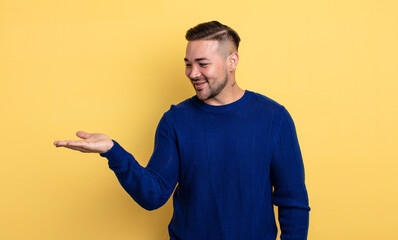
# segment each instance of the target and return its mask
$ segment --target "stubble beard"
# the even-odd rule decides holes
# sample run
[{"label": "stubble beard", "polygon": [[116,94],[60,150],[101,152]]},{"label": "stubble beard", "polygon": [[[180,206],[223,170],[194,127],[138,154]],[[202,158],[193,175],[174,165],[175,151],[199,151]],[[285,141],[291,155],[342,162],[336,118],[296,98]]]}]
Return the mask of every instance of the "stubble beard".
[{"label": "stubble beard", "polygon": [[211,86],[208,80],[206,79],[208,86],[208,92],[204,95],[199,94],[205,90],[206,89],[198,89],[197,91],[196,89],[198,98],[203,101],[216,97],[227,85],[229,80],[229,78],[228,74],[226,74],[224,79],[220,84],[215,86]]}]

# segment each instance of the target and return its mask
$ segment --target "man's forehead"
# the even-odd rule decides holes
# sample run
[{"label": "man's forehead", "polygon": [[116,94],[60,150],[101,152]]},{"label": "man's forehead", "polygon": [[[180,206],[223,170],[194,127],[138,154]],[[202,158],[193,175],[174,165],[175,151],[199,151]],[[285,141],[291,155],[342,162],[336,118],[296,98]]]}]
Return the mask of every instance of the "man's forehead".
[{"label": "man's forehead", "polygon": [[194,60],[203,59],[201,60],[209,59],[213,56],[218,53],[219,47],[219,42],[215,40],[193,40],[195,41],[190,41],[187,43],[186,52],[186,56],[184,60]]}]

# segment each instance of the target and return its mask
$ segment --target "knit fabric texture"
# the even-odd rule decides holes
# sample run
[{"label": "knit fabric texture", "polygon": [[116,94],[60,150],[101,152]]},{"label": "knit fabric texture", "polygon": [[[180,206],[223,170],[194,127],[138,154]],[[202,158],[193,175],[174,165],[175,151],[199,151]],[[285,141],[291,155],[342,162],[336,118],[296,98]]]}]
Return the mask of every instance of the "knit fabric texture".
[{"label": "knit fabric texture", "polygon": [[154,210],[164,205],[173,193],[173,216],[168,227],[170,239],[174,240],[235,239],[245,240],[249,239],[276,240],[277,230],[273,206],[278,206],[278,214],[281,231],[281,240],[307,240],[310,210],[305,182],[304,167],[294,123],[286,108],[275,101],[261,94],[246,90],[243,96],[235,102],[220,106],[208,105],[194,96],[170,108],[162,117],[156,130],[154,151],[146,167],[141,166],[130,153],[123,148],[113,139],[114,145],[108,152],[99,154],[108,159],[109,166],[114,172],[123,188],[139,205],[148,210]]}]

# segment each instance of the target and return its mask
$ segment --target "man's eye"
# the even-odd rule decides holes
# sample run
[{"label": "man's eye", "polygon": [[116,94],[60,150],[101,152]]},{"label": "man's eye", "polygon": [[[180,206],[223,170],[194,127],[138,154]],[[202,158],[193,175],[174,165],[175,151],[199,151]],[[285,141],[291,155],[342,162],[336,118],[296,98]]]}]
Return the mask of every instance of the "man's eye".
[{"label": "man's eye", "polygon": [[199,63],[200,66],[203,67],[207,66],[209,64],[207,63]]},{"label": "man's eye", "polygon": [[191,67],[191,64],[185,64],[186,67]]}]

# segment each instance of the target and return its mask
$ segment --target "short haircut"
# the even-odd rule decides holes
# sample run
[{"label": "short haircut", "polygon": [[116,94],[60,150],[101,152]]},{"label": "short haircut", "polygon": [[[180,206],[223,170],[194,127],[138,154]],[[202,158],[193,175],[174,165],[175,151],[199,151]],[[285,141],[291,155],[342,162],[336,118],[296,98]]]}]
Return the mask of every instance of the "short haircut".
[{"label": "short haircut", "polygon": [[236,31],[229,27],[224,25],[217,21],[210,21],[212,22],[207,22],[199,24],[194,27],[189,29],[186,33],[185,37],[187,41],[202,40],[211,40],[224,41],[228,41],[232,42],[235,46],[237,51],[239,46],[240,38]]}]

